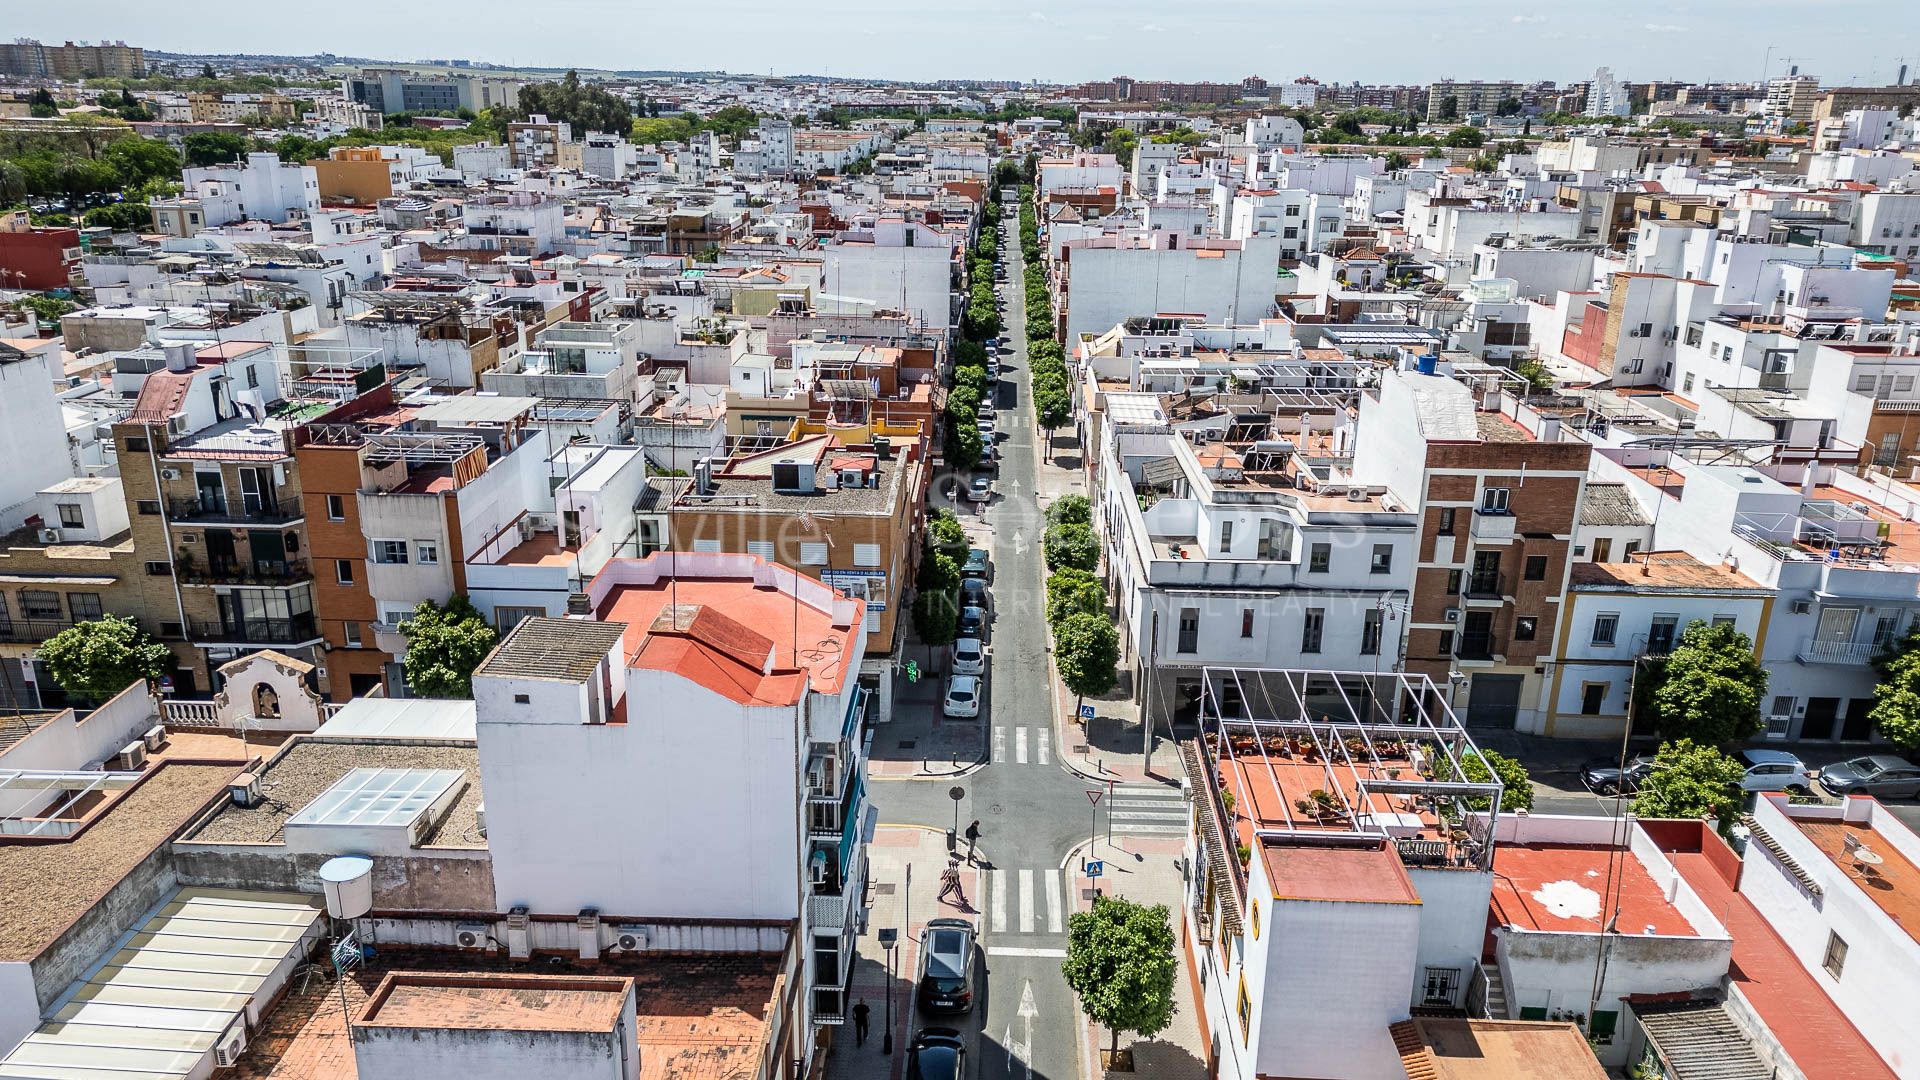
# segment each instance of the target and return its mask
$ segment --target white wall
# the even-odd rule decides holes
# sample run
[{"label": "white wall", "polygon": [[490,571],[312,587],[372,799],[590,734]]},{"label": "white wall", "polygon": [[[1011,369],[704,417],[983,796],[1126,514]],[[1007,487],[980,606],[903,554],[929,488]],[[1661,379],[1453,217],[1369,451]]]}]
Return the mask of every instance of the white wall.
[{"label": "white wall", "polygon": [[36,492],[69,476],[72,472],[64,430],[65,421],[46,365],[35,358],[12,363],[0,363],[0,461],[7,465],[0,473],[0,534],[21,527],[27,517],[37,512]]},{"label": "white wall", "polygon": [[1156,248],[1075,247],[1069,254],[1071,274],[1068,296],[1068,340],[1076,340],[1081,333],[1103,333],[1129,317],[1166,312],[1196,313],[1214,322],[1250,323],[1266,317],[1273,305],[1281,246],[1279,237],[1255,236],[1239,242],[1243,250],[1208,251]]}]

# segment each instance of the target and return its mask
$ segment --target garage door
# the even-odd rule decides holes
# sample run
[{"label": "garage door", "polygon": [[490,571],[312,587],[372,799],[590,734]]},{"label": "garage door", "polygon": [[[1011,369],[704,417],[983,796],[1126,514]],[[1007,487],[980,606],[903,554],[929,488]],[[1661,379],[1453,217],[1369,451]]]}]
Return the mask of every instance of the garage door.
[{"label": "garage door", "polygon": [[1469,726],[1510,730],[1515,727],[1524,677],[1515,675],[1475,674],[1471,678],[1465,723]]}]

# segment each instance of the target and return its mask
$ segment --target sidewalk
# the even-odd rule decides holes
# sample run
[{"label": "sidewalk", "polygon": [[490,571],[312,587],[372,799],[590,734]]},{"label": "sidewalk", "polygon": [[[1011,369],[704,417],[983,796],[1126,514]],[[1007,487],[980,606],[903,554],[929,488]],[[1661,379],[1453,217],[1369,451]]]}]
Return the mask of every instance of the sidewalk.
[{"label": "sidewalk", "polygon": [[[865,932],[856,937],[856,953],[847,1004],[849,1019],[845,1026],[834,1028],[824,1074],[831,1080],[897,1080],[902,1075],[904,1052],[914,1014],[913,983],[920,929],[931,919],[943,917],[978,918],[979,869],[961,865],[963,903],[937,900],[948,855],[943,831],[913,826],[887,825],[878,828],[867,852],[869,907]],[[864,1045],[856,1047],[851,1018],[852,1005],[863,998],[871,1010],[871,1030]],[[879,943],[879,930],[890,927],[899,931],[894,960],[895,975],[888,977],[885,951]],[[883,1055],[889,981],[892,987],[895,1051],[891,1059]]]},{"label": "sidewalk", "polygon": [[1133,1051],[1134,1073],[1117,1073],[1100,1068],[1101,1054],[1111,1043],[1109,1031],[1085,1020],[1081,1061],[1091,1077],[1107,1080],[1205,1080],[1208,1039],[1201,1022],[1197,985],[1187,960],[1187,950],[1178,944],[1181,928],[1182,881],[1174,862],[1183,852],[1183,838],[1119,836],[1110,845],[1103,836],[1091,849],[1102,864],[1102,876],[1091,879],[1084,874],[1084,843],[1071,857],[1074,911],[1090,911],[1095,887],[1110,896],[1122,896],[1141,904],[1166,904],[1176,939],[1175,1010],[1171,1025],[1151,1039],[1122,1036],[1119,1048]]},{"label": "sidewalk", "polygon": [[928,649],[915,642],[906,647],[901,661],[912,659],[920,666],[919,682],[910,683],[896,667],[892,720],[874,726],[867,767],[870,780],[950,779],[967,775],[987,764],[987,724],[984,718],[953,719],[943,716],[940,698],[943,679],[932,671]]}]

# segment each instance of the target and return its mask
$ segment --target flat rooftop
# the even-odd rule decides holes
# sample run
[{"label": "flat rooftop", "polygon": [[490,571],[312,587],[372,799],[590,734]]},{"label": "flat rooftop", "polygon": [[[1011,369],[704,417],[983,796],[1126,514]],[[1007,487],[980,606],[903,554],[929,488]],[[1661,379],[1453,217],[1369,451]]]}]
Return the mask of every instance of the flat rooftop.
[{"label": "flat rooftop", "polygon": [[[1867,822],[1794,819],[1794,823],[1856,886],[1911,937],[1920,942],[1920,870],[1887,838]],[[1880,863],[1869,865],[1855,858],[1848,846],[1849,839],[1880,857]]]},{"label": "flat rooftop", "polygon": [[1615,563],[1576,563],[1570,569],[1570,584],[1576,588],[1608,589],[1737,590],[1765,593],[1772,592],[1741,573],[1721,566],[1705,564],[1686,552],[1674,551],[1635,553],[1628,561]]},{"label": "flat rooftop", "polygon": [[1270,838],[1264,838],[1259,851],[1275,900],[1392,904],[1417,904],[1421,902],[1398,855],[1385,840],[1361,844],[1319,844]]},{"label": "flat rooftop", "polygon": [[[636,1032],[642,1080],[725,1080],[756,1073],[762,1046],[771,1038],[770,1013],[781,964],[777,954],[734,953],[694,956],[652,953],[583,962],[569,957],[539,957],[536,964],[541,975],[568,978],[623,978],[632,980],[636,1001]],[[528,963],[504,957],[445,950],[417,950],[383,947],[361,967],[347,974],[343,988],[325,974],[304,982],[293,980],[280,1004],[262,1020],[232,1075],[237,1080],[356,1080],[358,1074],[340,998],[344,990],[348,1013],[360,1015],[388,975],[420,976],[464,974],[499,980],[525,976]]]},{"label": "flat rooftop", "polygon": [[[1600,933],[1608,916],[1602,896],[1617,887],[1620,910],[1618,928],[1621,934],[1696,937],[1699,932],[1671,902],[1637,857],[1630,852],[1598,846],[1539,843],[1501,843],[1494,850],[1491,908],[1495,917],[1508,927],[1531,931]],[[1609,854],[1618,850],[1620,857],[1614,860],[1612,882],[1608,878]]]},{"label": "flat rooftop", "polygon": [[1420,1080],[1603,1080],[1608,1076],[1578,1028],[1570,1022],[1520,1021],[1418,1017],[1389,1026],[1408,1077]]},{"label": "flat rooftop", "polygon": [[408,972],[388,973],[354,1024],[359,1027],[423,1028],[455,1030],[474,1029],[557,1032],[611,1032],[619,1021],[632,983],[623,977],[559,977],[531,974],[497,975],[437,975]]},{"label": "flat rooftop", "polygon": [[355,768],[461,770],[468,784],[438,824],[422,836],[419,847],[485,847],[478,833],[475,810],[482,802],[477,745],[435,745],[414,741],[335,741],[302,737],[295,739],[265,764],[259,774],[263,799],[253,808],[228,802],[186,839],[190,842],[284,844],[286,822]]}]

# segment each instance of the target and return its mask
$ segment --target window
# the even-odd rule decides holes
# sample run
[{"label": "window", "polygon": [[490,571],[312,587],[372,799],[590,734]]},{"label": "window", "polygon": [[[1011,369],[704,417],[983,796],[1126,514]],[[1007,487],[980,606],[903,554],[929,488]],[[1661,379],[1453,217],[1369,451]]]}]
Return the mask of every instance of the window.
[{"label": "window", "polygon": [[1608,563],[1611,552],[1611,538],[1605,537],[1599,537],[1594,540],[1592,550],[1594,563]]},{"label": "window", "polygon": [[1678,618],[1676,615],[1663,615],[1655,614],[1650,625],[1646,651],[1652,655],[1664,655],[1671,652],[1675,642]]},{"label": "window", "polygon": [[136,512],[142,515],[157,515],[161,513],[160,503],[156,500],[136,500]]},{"label": "window", "polygon": [[330,494],[326,496],[326,506],[328,519],[334,521],[342,521],[346,518],[344,499],[341,495]]},{"label": "window", "polygon": [[146,436],[130,436],[125,437],[123,444],[123,451],[131,453],[149,453],[149,442]]},{"label": "window", "polygon": [[1592,716],[1601,715],[1608,688],[1608,684],[1604,682],[1583,682],[1581,689],[1581,714]]},{"label": "window", "polygon": [[406,605],[395,605],[381,604],[379,608],[379,621],[389,627],[397,629],[411,618],[413,614],[413,607]]},{"label": "window", "polygon": [[1230,553],[1232,544],[1233,522],[1229,520],[1221,522],[1219,545],[1219,553],[1223,555]]},{"label": "window", "polygon": [[1427,967],[1425,971],[1423,1004],[1428,1007],[1452,1008],[1456,1005],[1460,980],[1460,970],[1455,968],[1443,968]]},{"label": "window", "polygon": [[1876,378],[1875,374],[1870,372],[1862,372],[1855,375],[1852,388],[1853,392],[1872,392],[1875,386]]},{"label": "window", "polygon": [[775,557],[774,543],[767,541],[748,541],[746,545],[748,554],[753,555],[769,562],[774,561]]},{"label": "window", "polygon": [[171,572],[171,565],[166,562],[147,561],[145,565],[145,570],[148,576],[168,576]]},{"label": "window", "polygon": [[1452,656],[1454,649],[1454,632],[1449,629],[1438,632],[1436,640],[1436,655],[1443,656]]},{"label": "window", "polygon": [[1526,581],[1545,581],[1549,557],[1543,555],[1530,555],[1525,558],[1523,575]]},{"label": "window", "polygon": [[1251,1002],[1247,991],[1244,972],[1240,975],[1237,997],[1236,1010],[1243,1035],[1243,1044],[1247,1043],[1250,1036],[1251,1010]]},{"label": "window", "polygon": [[1324,608],[1309,608],[1304,612],[1302,630],[1301,653],[1316,654],[1321,651],[1324,623]]},{"label": "window", "polygon": [[31,590],[23,590],[19,595],[20,606],[24,618],[28,620],[59,620],[62,616],[59,593]]},{"label": "window", "polygon": [[1330,564],[1331,545],[1327,543],[1315,543],[1310,545],[1308,571],[1312,573],[1323,573],[1328,572]]},{"label": "window", "polygon": [[343,585],[353,585],[355,581],[355,572],[353,560],[335,560],[336,582]]},{"label": "window", "polygon": [[343,640],[346,647],[353,648],[362,648],[361,625],[358,621],[344,621],[343,626]]},{"label": "window", "polygon": [[1438,535],[1452,536],[1455,532],[1456,509],[1452,507],[1444,507],[1439,509],[1439,518]]},{"label": "window", "polygon": [[438,565],[438,542],[423,541],[415,543],[415,561],[421,565]]},{"label": "window", "polygon": [[375,562],[385,564],[406,564],[409,560],[408,544],[406,540],[384,539],[377,539],[372,541]]},{"label": "window", "polygon": [[1611,647],[1616,644],[1619,614],[1605,612],[1596,614],[1593,625],[1590,642],[1594,647]]},{"label": "window", "polygon": [[72,503],[56,503],[62,527],[75,529],[84,528],[85,522],[83,510],[80,504]]},{"label": "window", "polygon": [[1199,613],[1198,608],[1182,608],[1178,622],[1176,651],[1180,653],[1193,653],[1197,651],[1197,640]]},{"label": "window", "polygon": [[1683,393],[1690,393],[1693,391],[1695,382],[1695,374],[1688,371],[1683,380]]},{"label": "window", "polygon": [[1842,976],[1849,945],[1837,934],[1830,931],[1822,963],[1824,970],[1837,981]]},{"label": "window", "polygon": [[1360,655],[1378,655],[1383,625],[1381,608],[1372,608],[1365,613]]},{"label": "window", "polygon": [[852,560],[854,567],[873,568],[881,566],[881,549],[879,544],[860,544],[853,544],[853,553]]},{"label": "window", "polygon": [[817,566],[826,565],[828,561],[828,545],[824,543],[808,542],[800,544],[800,560],[802,565]]},{"label": "window", "polygon": [[1503,487],[1489,487],[1483,490],[1481,505],[1481,512],[1491,514],[1504,514],[1509,512],[1510,500],[1510,489]]},{"label": "window", "polygon": [[1446,570],[1446,583],[1445,594],[1449,596],[1458,596],[1461,590],[1463,572],[1459,569],[1455,568]]},{"label": "window", "polygon": [[1516,617],[1513,640],[1524,641],[1530,641],[1535,639],[1537,628],[1537,617],[1531,616]]},{"label": "window", "polygon": [[1386,574],[1392,572],[1393,548],[1391,544],[1374,544],[1372,551],[1370,574]]},{"label": "window", "polygon": [[1254,621],[1255,617],[1254,608],[1244,608],[1242,614],[1241,631],[1240,635],[1243,639],[1253,637]]},{"label": "window", "polygon": [[259,385],[258,367],[250,365],[247,369],[247,387],[256,389]]},{"label": "window", "polygon": [[1259,904],[1257,899],[1250,902],[1249,909],[1249,926],[1252,938],[1257,941],[1260,936],[1260,929],[1261,925]]},{"label": "window", "polygon": [[1608,1045],[1612,1042],[1617,1026],[1619,1014],[1617,1010],[1595,1010],[1591,1017],[1590,1036],[1593,1042],[1598,1045]]},{"label": "window", "polygon": [[500,605],[495,608],[494,616],[496,625],[502,634],[509,632],[526,619],[545,616],[546,612],[545,608],[534,606],[514,606]]},{"label": "window", "polygon": [[101,597],[99,593],[70,593],[67,597],[69,613],[75,622],[101,619],[103,611]]}]

